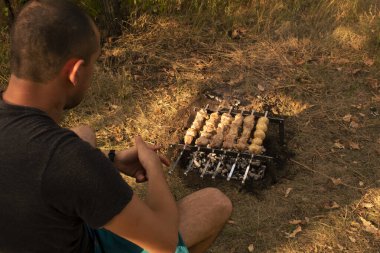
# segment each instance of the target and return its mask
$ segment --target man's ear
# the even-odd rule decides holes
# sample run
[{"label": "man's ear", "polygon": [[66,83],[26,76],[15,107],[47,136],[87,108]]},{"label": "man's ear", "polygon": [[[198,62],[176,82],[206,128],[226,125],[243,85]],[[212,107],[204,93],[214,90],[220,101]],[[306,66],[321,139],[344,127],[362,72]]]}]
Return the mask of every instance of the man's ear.
[{"label": "man's ear", "polygon": [[75,86],[78,84],[79,80],[79,73],[84,64],[84,60],[80,59],[72,59],[67,62],[65,66],[66,72],[67,77],[71,83]]}]

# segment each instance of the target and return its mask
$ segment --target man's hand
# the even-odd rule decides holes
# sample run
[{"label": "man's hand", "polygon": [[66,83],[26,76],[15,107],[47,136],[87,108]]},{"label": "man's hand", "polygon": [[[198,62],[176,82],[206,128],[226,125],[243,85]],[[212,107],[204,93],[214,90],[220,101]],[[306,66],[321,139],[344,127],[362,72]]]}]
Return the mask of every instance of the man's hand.
[{"label": "man's hand", "polygon": [[[138,158],[141,156],[145,156],[145,159],[153,159],[148,157],[151,155],[158,156],[162,164],[169,166],[171,162],[167,158],[161,155],[154,153],[161,148],[158,146],[146,143],[140,137],[136,137],[136,146],[133,147],[126,150],[118,151],[116,153],[114,164],[117,169],[123,173],[127,175],[135,178],[138,183],[147,181],[148,179],[146,171],[143,165]],[[139,146],[142,151],[138,151],[137,142],[139,142]],[[139,154],[140,152],[145,154]],[[146,146],[147,150],[144,149]]]}]

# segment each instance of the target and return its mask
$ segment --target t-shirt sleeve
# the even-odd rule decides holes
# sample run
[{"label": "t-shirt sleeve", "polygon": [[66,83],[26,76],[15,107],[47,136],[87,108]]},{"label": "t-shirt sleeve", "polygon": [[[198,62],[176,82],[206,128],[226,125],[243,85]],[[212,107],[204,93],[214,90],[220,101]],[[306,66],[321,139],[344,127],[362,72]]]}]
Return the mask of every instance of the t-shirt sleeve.
[{"label": "t-shirt sleeve", "polygon": [[42,194],[47,204],[63,214],[72,217],[79,217],[92,228],[98,228],[103,226],[124,208],[132,198],[133,192],[131,188],[122,178],[119,172],[100,150],[92,147],[74,134],[67,130],[66,134],[56,146],[55,150],[51,153],[51,158],[45,171],[42,178]]}]

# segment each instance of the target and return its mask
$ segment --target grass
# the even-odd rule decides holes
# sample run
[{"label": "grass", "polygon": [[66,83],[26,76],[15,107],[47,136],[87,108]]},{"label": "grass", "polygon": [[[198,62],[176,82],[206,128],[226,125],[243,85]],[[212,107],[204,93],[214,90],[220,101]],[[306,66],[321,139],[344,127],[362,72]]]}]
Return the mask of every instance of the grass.
[{"label": "grass", "polygon": [[[105,44],[89,95],[79,107],[67,114],[63,125],[68,127],[80,124],[89,124],[97,130],[98,143],[101,148],[123,148],[133,145],[133,136],[140,133],[146,140],[163,144],[165,153],[172,157],[173,153],[168,147],[182,138],[187,119],[193,107],[219,103],[208,100],[202,95],[205,91],[216,93],[224,99],[222,103],[225,107],[234,99],[240,99],[244,108],[262,110],[263,103],[269,99],[279,99],[275,112],[288,116],[286,124],[288,146],[296,152],[295,161],[288,164],[285,177],[271,187],[253,194],[238,192],[238,185],[221,182],[217,185],[232,199],[235,209],[231,220],[209,252],[247,252],[248,244],[254,244],[256,252],[378,252],[379,244],[379,194],[380,118],[371,114],[371,108],[379,109],[380,99],[379,80],[380,6],[374,1],[357,0],[291,1],[227,1],[220,2],[211,0],[202,6],[200,1],[189,1],[178,10],[174,8],[175,2],[164,1],[156,3],[168,5],[158,14],[147,14],[136,16],[122,36],[112,43]],[[207,183],[171,175],[168,180],[173,192],[178,199],[208,184]],[[7,73],[6,58],[0,58],[0,81],[4,86]],[[293,238],[286,238],[297,226],[288,222],[292,220],[301,220],[302,231]],[[139,193],[144,193],[144,186],[132,184]],[[229,37],[229,31],[238,33],[240,39]],[[344,121],[342,117],[352,114],[351,122]],[[336,202],[339,207],[329,210],[331,202]],[[343,145],[343,149],[333,148],[337,141]],[[2,57],[8,48],[0,46]],[[332,182],[340,177],[342,184]],[[359,149],[353,148],[352,143],[359,144]],[[287,198],[284,192],[292,188]],[[357,122],[359,126],[353,127],[352,122]]]}]

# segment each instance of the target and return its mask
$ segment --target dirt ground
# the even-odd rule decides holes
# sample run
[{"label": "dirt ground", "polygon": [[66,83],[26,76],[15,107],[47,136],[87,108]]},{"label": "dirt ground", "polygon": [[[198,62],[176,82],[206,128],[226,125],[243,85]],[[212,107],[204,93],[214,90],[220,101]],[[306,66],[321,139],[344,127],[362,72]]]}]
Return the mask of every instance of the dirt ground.
[{"label": "dirt ground", "polygon": [[[217,187],[230,197],[235,208],[231,219],[209,252],[217,253],[270,252],[380,252],[380,238],[380,54],[376,48],[367,46],[374,41],[364,35],[343,27],[335,27],[323,37],[302,36],[292,33],[291,23],[284,23],[271,37],[260,36],[248,26],[234,27],[230,30],[223,30],[194,27],[186,21],[171,17],[156,17],[142,16],[134,26],[128,28],[120,38],[108,39],[104,46],[90,93],[80,107],[67,113],[63,126],[69,127],[80,124],[88,124],[96,129],[99,148],[125,148],[133,145],[133,137],[139,134],[149,141],[161,144],[165,153],[174,161],[176,153],[169,149],[170,144],[177,143],[183,137],[187,119],[194,108],[206,105],[227,107],[239,99],[242,108],[263,111],[263,106],[268,97],[277,101],[271,112],[286,117],[286,146],[296,154],[288,162],[284,172],[276,184],[254,192],[240,191],[240,183],[185,178],[179,174],[168,175],[168,182],[177,199],[198,189],[209,186]],[[145,187],[126,179],[139,194],[143,195]],[[217,95],[222,101],[216,101],[205,94]],[[6,85],[6,80],[2,75],[1,84]]]},{"label": "dirt ground", "polygon": [[[96,128],[100,147],[105,148],[122,148],[133,145],[133,136],[140,134],[147,140],[162,144],[165,151],[173,161],[176,153],[168,152],[170,144],[176,143],[183,137],[187,119],[193,109],[207,104],[229,106],[236,100],[241,100],[241,108],[263,110],[263,101],[267,96],[277,99],[277,104],[272,112],[286,117],[286,144],[296,154],[287,164],[284,175],[273,185],[253,193],[239,191],[239,183],[185,178],[177,175],[168,176],[168,182],[177,199],[198,189],[209,186],[218,187],[230,197],[234,205],[234,211],[231,219],[209,252],[379,252],[380,242],[380,130],[379,55],[368,49],[352,36],[348,38],[335,37],[334,43],[328,43],[324,40],[279,34],[272,38],[258,38],[247,27],[237,28],[229,33],[194,29],[189,25],[174,18],[145,19],[139,29],[126,31],[123,36],[105,45],[90,95],[80,108],[68,114],[64,125],[69,126],[81,123],[89,124]],[[145,187],[130,182],[142,195]],[[216,101],[204,94],[217,95],[223,101]]]}]

